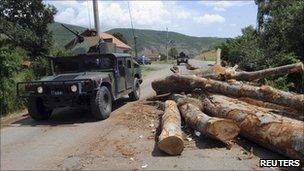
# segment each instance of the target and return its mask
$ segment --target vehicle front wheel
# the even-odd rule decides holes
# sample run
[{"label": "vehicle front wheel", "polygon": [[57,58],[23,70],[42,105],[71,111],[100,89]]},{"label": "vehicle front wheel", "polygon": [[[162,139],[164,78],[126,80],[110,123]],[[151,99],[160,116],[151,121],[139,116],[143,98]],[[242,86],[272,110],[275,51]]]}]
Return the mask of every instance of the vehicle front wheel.
[{"label": "vehicle front wheel", "polygon": [[133,90],[129,95],[130,100],[134,101],[139,100],[140,96],[140,83],[138,79],[136,77],[134,80]]},{"label": "vehicle front wheel", "polygon": [[91,97],[91,103],[90,101],[91,108],[91,112],[93,116],[99,120],[101,120],[105,119],[109,117],[112,110],[112,97],[110,92],[107,87],[103,86],[94,94]]},{"label": "vehicle front wheel", "polygon": [[49,119],[52,113],[52,110],[47,110],[43,103],[43,100],[40,98],[29,98],[28,101],[28,112],[31,118],[37,121]]}]

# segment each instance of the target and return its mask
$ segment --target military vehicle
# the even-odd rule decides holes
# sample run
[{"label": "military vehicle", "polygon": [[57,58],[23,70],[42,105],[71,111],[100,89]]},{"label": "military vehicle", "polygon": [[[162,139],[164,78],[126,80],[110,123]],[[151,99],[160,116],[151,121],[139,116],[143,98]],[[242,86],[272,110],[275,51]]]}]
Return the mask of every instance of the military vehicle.
[{"label": "military vehicle", "polygon": [[50,118],[52,112],[55,108],[68,106],[77,107],[81,107],[85,109],[89,109],[95,118],[100,120],[109,117],[112,109],[112,101],[128,95],[131,100],[138,100],[140,96],[140,85],[142,82],[142,77],[140,67],[131,57],[129,54],[90,54],[67,57],[54,57],[50,58],[52,71],[52,75],[44,77],[37,81],[23,82],[19,82],[17,85],[18,95],[28,98],[28,111],[30,116],[35,120],[44,120]]},{"label": "military vehicle", "polygon": [[180,63],[188,63],[189,58],[188,54],[187,56],[184,52],[181,52],[177,58],[177,65],[180,65]]}]

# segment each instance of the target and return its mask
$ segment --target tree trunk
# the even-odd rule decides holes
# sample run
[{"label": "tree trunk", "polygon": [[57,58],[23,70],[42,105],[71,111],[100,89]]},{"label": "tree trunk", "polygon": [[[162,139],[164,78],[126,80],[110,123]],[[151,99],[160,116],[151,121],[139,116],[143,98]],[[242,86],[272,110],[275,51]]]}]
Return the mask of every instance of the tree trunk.
[{"label": "tree trunk", "polygon": [[223,67],[219,65],[212,66],[214,74],[210,74],[198,73],[196,75],[207,78],[220,79],[234,79],[244,81],[249,81],[258,80],[266,78],[275,76],[282,75],[299,72],[303,72],[304,70],[303,64],[304,63],[301,62],[293,64],[272,68],[251,72],[241,71],[239,72],[235,71],[236,67],[230,68]]},{"label": "tree trunk", "polygon": [[229,83],[210,79],[202,78],[195,76],[185,76],[176,74],[166,77],[165,79],[153,81],[152,83],[152,87],[156,92],[158,94],[170,93],[189,92],[193,91],[195,88],[199,88],[207,90],[211,92],[227,95],[238,97],[247,97],[255,99],[273,103],[297,109],[303,112],[304,108],[304,95],[300,94],[285,92],[268,86],[264,86],[258,87],[245,84],[239,82],[235,83]]},{"label": "tree trunk", "polygon": [[190,98],[185,98],[185,96],[177,95],[173,95],[173,99],[177,102],[178,102],[178,107],[187,125],[193,129],[198,131],[202,134],[221,141],[225,143],[230,140],[234,139],[238,134],[240,130],[236,123],[233,121],[229,119],[218,118],[216,117],[211,117],[207,115],[201,111],[199,106],[196,104],[199,104],[192,101],[194,100],[187,100]]},{"label": "tree trunk", "polygon": [[303,64],[304,63],[300,62],[299,63],[281,66],[280,67],[270,68],[262,70],[250,72],[243,71],[239,72],[233,72],[231,71],[225,72],[223,76],[227,79],[234,79],[238,80],[247,81],[259,80],[261,79],[275,76],[288,74],[298,72],[303,72],[304,70]]},{"label": "tree trunk", "polygon": [[299,121],[274,114],[267,109],[259,107],[234,99],[224,96],[218,95],[214,95],[210,97],[211,101],[207,98],[203,100],[204,106],[204,111],[212,116],[231,119],[237,122],[241,130],[241,135],[265,147],[278,152],[282,154],[291,158],[298,159],[304,159],[304,125],[303,121]]},{"label": "tree trunk", "polygon": [[242,101],[250,104],[253,105],[265,108],[268,108],[269,110],[270,111],[276,114],[277,114],[291,118],[303,121],[304,119],[303,111],[299,111],[293,108],[283,106],[267,102],[265,102],[258,100],[253,99],[245,97],[240,97],[242,98],[237,98]]},{"label": "tree trunk", "polygon": [[165,111],[162,117],[162,131],[159,137],[158,147],[163,151],[171,155],[178,155],[182,153],[184,146],[182,135],[181,126],[181,118],[180,113],[175,102],[171,100],[167,100],[165,103]]}]

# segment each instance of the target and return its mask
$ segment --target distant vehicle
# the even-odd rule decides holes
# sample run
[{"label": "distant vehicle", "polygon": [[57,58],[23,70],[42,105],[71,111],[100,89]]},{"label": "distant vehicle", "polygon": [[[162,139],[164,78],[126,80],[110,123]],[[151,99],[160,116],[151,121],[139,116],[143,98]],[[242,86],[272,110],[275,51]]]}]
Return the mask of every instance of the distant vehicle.
[{"label": "distant vehicle", "polygon": [[151,59],[145,56],[141,56],[134,59],[141,65],[150,65],[151,63]]},{"label": "distant vehicle", "polygon": [[189,57],[187,54],[186,56],[184,52],[181,52],[177,58],[177,65],[180,65],[182,63],[187,63],[188,64]]},{"label": "distant vehicle", "polygon": [[29,114],[34,120],[44,120],[50,118],[52,112],[55,108],[68,106],[79,107],[90,110],[94,117],[99,120],[108,118],[112,110],[112,102],[128,94],[131,100],[138,100],[140,97],[140,85],[142,82],[141,67],[133,60],[129,54],[122,54],[114,53],[112,54],[89,54],[67,57],[54,57],[50,58],[52,66],[52,74],[54,75],[44,77],[37,81],[21,82],[17,83],[17,92],[19,96],[25,97],[29,100],[27,105]]}]

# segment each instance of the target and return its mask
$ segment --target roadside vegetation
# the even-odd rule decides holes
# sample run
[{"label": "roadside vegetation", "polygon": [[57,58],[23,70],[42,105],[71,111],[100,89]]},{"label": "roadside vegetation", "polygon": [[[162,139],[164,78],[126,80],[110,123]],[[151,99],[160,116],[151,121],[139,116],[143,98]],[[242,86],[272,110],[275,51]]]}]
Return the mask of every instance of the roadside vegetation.
[{"label": "roadside vegetation", "polygon": [[[222,48],[222,58],[224,64],[231,66],[238,65],[240,70],[253,71],[294,63],[299,61],[303,61],[304,57],[304,1],[277,1],[255,0],[256,4],[259,6],[258,11],[258,27],[256,28],[250,26],[242,29],[242,35],[232,39],[229,39],[215,48]],[[304,73],[296,73],[265,80],[263,82],[267,84],[280,89],[302,93],[304,93]]]},{"label": "roadside vegetation", "polygon": [[204,51],[200,54],[195,56],[194,59],[196,59],[206,61],[216,61],[216,54],[217,54],[215,49],[211,49],[213,50],[205,51]]},{"label": "roadside vegetation", "polygon": [[45,57],[54,53],[59,53],[62,51],[53,48],[52,34],[48,29],[48,24],[54,22],[54,16],[56,13],[55,7],[48,5],[44,5],[41,0],[29,1],[20,1],[2,0],[0,3],[0,68],[0,108],[1,106],[0,116],[3,116],[7,114],[18,110],[24,107],[25,102],[21,99],[17,97],[16,90],[16,82],[34,79],[47,73],[48,63]]}]

